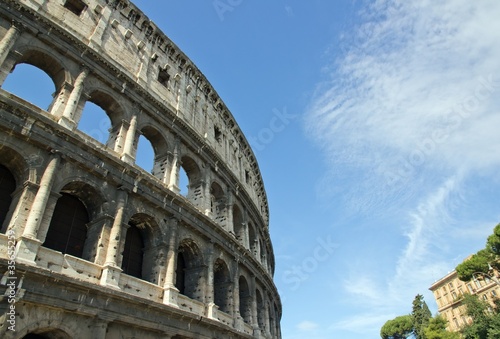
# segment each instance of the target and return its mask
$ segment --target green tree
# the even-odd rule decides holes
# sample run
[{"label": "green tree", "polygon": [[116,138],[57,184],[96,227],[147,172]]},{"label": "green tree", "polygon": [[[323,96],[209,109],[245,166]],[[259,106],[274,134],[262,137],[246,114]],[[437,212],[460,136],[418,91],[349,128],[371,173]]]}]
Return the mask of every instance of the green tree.
[{"label": "green tree", "polygon": [[424,330],[427,326],[432,315],[427,305],[424,300],[422,295],[418,294],[413,301],[413,304],[411,316],[413,324],[413,331],[416,339],[424,339],[425,337]]},{"label": "green tree", "polygon": [[382,326],[380,334],[382,339],[404,339],[409,338],[413,331],[413,324],[412,319],[410,315],[405,315],[403,316],[399,316],[391,320],[389,320]]},{"label": "green tree", "polygon": [[460,280],[464,281],[468,281],[472,279],[475,273],[488,273],[489,269],[489,262],[494,260],[492,253],[486,249],[483,249],[474,254],[467,260],[458,265],[456,268],[457,275]]},{"label": "green tree", "polygon": [[457,274],[460,280],[465,281],[471,280],[475,273],[490,274],[491,268],[500,269],[500,264],[499,260],[500,256],[500,224],[497,224],[493,230],[493,234],[488,237],[486,243],[485,248],[479,251],[469,259],[460,264],[456,268]]},{"label": "green tree", "polygon": [[480,300],[476,295],[464,294],[462,302],[466,307],[466,314],[471,317],[472,323],[465,326],[462,330],[462,332],[464,339],[488,339],[488,330],[492,324],[493,316],[489,312],[490,305],[486,301]]},{"label": "green tree", "polygon": [[446,319],[438,315],[438,316],[431,318],[428,325],[424,330],[424,334],[426,339],[460,339],[460,335],[458,333],[446,331],[446,327],[447,323]]}]

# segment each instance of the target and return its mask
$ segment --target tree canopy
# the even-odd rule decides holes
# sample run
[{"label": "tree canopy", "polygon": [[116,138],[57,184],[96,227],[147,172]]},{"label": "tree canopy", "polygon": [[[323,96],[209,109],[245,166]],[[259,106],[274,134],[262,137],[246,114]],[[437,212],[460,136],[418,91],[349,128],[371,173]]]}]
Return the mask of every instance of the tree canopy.
[{"label": "tree canopy", "polygon": [[412,319],[410,315],[405,315],[403,316],[399,316],[391,320],[389,320],[382,326],[380,335],[384,339],[405,339],[409,337],[413,331],[413,324]]},{"label": "tree canopy", "polygon": [[453,332],[448,332],[446,329],[447,322],[446,319],[439,315],[435,317],[430,319],[428,326],[424,330],[425,339],[460,339],[460,334]]},{"label": "tree canopy", "polygon": [[489,274],[492,267],[498,269],[500,268],[499,257],[500,259],[500,223],[493,229],[493,234],[488,237],[486,243],[485,248],[473,255],[467,260],[457,266],[456,269],[457,274],[460,280],[465,281],[471,280],[476,273],[487,275]]}]

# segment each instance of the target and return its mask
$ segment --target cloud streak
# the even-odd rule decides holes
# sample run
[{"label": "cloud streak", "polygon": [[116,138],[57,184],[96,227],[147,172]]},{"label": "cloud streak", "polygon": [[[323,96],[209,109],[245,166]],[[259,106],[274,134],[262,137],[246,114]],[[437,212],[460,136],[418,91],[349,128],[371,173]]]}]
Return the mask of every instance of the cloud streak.
[{"label": "cloud streak", "polygon": [[500,13],[500,4],[494,0],[475,3],[465,1],[421,2],[376,1],[365,15],[365,23],[345,39],[354,39],[350,45],[343,45],[344,54],[330,66],[330,80],[322,83],[318,88],[307,117],[307,125],[312,137],[326,150],[333,167],[354,169],[357,177],[361,168],[365,174],[359,188],[372,187],[361,202],[368,205],[382,201],[369,198],[375,190],[383,190],[387,198],[403,197],[410,200],[420,188],[411,185],[425,174],[439,170],[449,174],[458,166],[469,170],[490,168],[500,163],[500,154],[491,154],[491,145],[500,143],[500,135],[495,130],[500,122],[499,107],[500,70],[498,59],[500,52],[499,38],[500,24],[494,17]]},{"label": "cloud streak", "polygon": [[[306,116],[306,126],[310,136],[324,149],[331,170],[320,183],[323,198],[341,195],[346,206],[353,212],[365,216],[398,214],[408,222],[397,229],[406,240],[395,259],[392,277],[383,277],[364,272],[344,281],[344,289],[354,297],[353,305],[359,298],[371,310],[364,315],[373,321],[363,323],[359,315],[338,321],[334,327],[356,331],[375,331],[387,320],[399,312],[391,305],[411,304],[411,297],[428,289],[430,279],[444,275],[451,264],[436,240],[454,223],[456,210],[468,198],[464,188],[473,175],[489,180],[495,176],[500,164],[500,154],[497,150],[500,143],[500,55],[500,2],[492,0],[477,2],[458,0],[405,2],[393,0],[379,0],[374,2],[361,14],[362,22],[354,31],[344,33],[339,49],[341,53],[333,56],[333,61],[326,69],[328,79],[318,86]],[[456,234],[466,233],[465,229],[456,228]],[[325,195],[325,187],[333,187]]]}]

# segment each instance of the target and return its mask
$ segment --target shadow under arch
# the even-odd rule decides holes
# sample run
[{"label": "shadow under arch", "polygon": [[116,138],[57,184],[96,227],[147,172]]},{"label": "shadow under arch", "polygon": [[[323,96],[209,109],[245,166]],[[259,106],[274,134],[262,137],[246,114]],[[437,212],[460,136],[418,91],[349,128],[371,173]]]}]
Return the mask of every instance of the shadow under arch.
[{"label": "shadow under arch", "polygon": [[248,282],[245,276],[241,275],[238,282],[239,290],[239,309],[240,315],[247,324],[251,324],[252,320],[252,302],[253,298],[249,286]]},{"label": "shadow under arch", "polygon": [[103,210],[104,199],[100,191],[88,183],[75,180],[65,184],[59,192],[61,196],[57,199],[47,231],[42,233],[40,237],[44,242],[43,246],[68,254],[82,258],[86,260],[93,261],[97,250],[99,234],[101,233],[101,229],[95,229],[102,227],[102,224],[94,224],[94,221],[102,214]]},{"label": "shadow under arch", "polygon": [[[28,179],[28,163],[22,155],[13,149],[4,145],[0,145],[0,223],[1,233],[5,233],[7,228],[8,220],[11,217],[14,207],[17,203],[19,197],[13,197],[13,194],[21,184]],[[43,160],[41,157],[36,157],[40,166]]]},{"label": "shadow under arch", "polygon": [[231,284],[230,273],[227,265],[224,260],[218,258],[214,263],[213,269],[214,271],[213,277],[214,295],[214,303],[218,306],[220,311],[227,313],[231,313]]},{"label": "shadow under arch", "polygon": [[53,324],[53,321],[47,320],[37,320],[36,323],[31,323],[23,328],[16,328],[17,338],[28,339],[44,338],[49,339],[70,339],[78,337],[80,335],[60,322],[57,326]]},{"label": "shadow under arch", "polygon": [[127,233],[125,239],[122,261],[121,265],[124,273],[154,283],[158,283],[160,278],[161,264],[154,259],[158,257],[159,246],[162,238],[160,229],[156,220],[150,215],[143,213],[136,213],[129,219]]},{"label": "shadow under arch", "polygon": [[193,239],[185,239],[180,242],[178,249],[177,258],[175,286],[179,291],[179,293],[195,300],[203,302],[204,294],[203,295],[204,285],[204,271],[205,267],[203,262],[203,258],[199,247]]}]

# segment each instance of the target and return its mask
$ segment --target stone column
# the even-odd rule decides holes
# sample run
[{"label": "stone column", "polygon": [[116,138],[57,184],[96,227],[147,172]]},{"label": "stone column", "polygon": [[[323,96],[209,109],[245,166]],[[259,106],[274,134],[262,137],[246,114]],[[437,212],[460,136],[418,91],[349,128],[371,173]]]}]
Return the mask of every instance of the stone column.
[{"label": "stone column", "polygon": [[244,233],[244,240],[243,242],[244,246],[252,252],[252,244],[250,238],[250,225],[248,213],[247,209],[245,208],[242,212],[243,223]]},{"label": "stone column", "polygon": [[211,180],[210,171],[211,170],[207,169],[205,175],[204,184],[203,201],[202,206],[202,210],[204,210],[204,214],[208,216],[212,216],[211,211]]},{"label": "stone column", "polygon": [[233,216],[233,196],[230,190],[228,190],[227,195],[227,203],[226,208],[227,222],[226,220],[227,226],[227,231],[232,234],[235,235],[235,230]]},{"label": "stone column", "polygon": [[264,294],[263,298],[264,308],[264,323],[265,329],[263,329],[266,334],[266,336],[270,336],[270,319],[269,306],[269,302],[267,294]]},{"label": "stone column", "polygon": [[40,185],[33,202],[20,240],[17,245],[16,252],[17,250],[16,256],[18,260],[25,261],[31,264],[34,264],[34,260],[41,242],[38,238],[38,230],[42,220],[47,204],[60,162],[60,155],[55,153],[49,162],[40,181]]},{"label": "stone column", "polygon": [[137,114],[134,114],[131,119],[130,123],[125,139],[124,146],[122,154],[121,159],[127,163],[133,165],[135,161],[134,152],[133,147],[136,136],[137,118]]},{"label": "stone column", "polygon": [[216,312],[218,308],[214,301],[214,245],[211,241],[207,246],[206,266],[207,268],[206,277],[205,301],[207,305],[207,318],[217,319],[217,315]]},{"label": "stone column", "polygon": [[6,59],[8,54],[12,48],[16,41],[20,35],[20,29],[13,24],[12,24],[0,42],[0,65],[2,65]]},{"label": "stone column", "polygon": [[106,337],[108,322],[102,319],[97,318],[96,320],[95,318],[93,325],[95,326],[91,329],[92,333],[92,338],[95,339],[105,339]]},{"label": "stone column", "polygon": [[7,230],[13,230],[17,240],[22,234],[24,226],[30,211],[30,207],[29,202],[33,201],[37,191],[38,185],[28,180],[12,194],[13,200],[12,198],[11,208],[9,209],[9,213],[6,218],[10,223],[4,225],[2,232],[3,234]]},{"label": "stone column", "polygon": [[233,309],[232,313],[234,322],[233,326],[238,330],[243,331],[243,320],[240,313],[240,302],[239,279],[239,260],[237,259],[233,261],[233,299]]},{"label": "stone column", "polygon": [[171,167],[170,176],[168,187],[170,190],[178,194],[180,193],[180,189],[178,186],[178,180],[180,168],[179,151],[179,142],[178,138],[176,138],[175,145]]},{"label": "stone column", "polygon": [[71,130],[73,130],[76,126],[74,119],[74,115],[82,94],[83,90],[83,85],[85,80],[89,74],[89,69],[85,67],[76,79],[72,90],[69,96],[69,98],[62,115],[58,122],[61,125]]},{"label": "stone column", "polygon": [[110,232],[107,248],[106,257],[100,283],[103,285],[111,287],[118,288],[119,276],[122,271],[118,264],[118,257],[120,253],[122,239],[124,212],[128,198],[128,192],[123,189],[118,189],[117,196],[116,211],[113,223]]},{"label": "stone column", "polygon": [[177,299],[179,291],[175,286],[176,276],[175,272],[177,263],[178,235],[178,224],[179,220],[175,218],[171,218],[168,225],[169,231],[169,240],[167,253],[166,268],[165,280],[164,287],[163,303],[171,306],[178,307]]},{"label": "stone column", "polygon": [[259,325],[258,316],[257,302],[256,293],[256,279],[254,275],[251,276],[250,288],[252,292],[253,290],[252,307],[252,321],[253,333],[254,337],[259,338],[261,333]]}]

